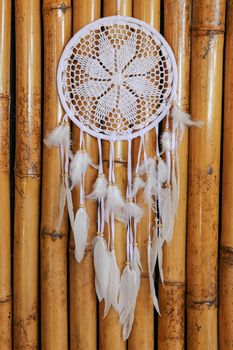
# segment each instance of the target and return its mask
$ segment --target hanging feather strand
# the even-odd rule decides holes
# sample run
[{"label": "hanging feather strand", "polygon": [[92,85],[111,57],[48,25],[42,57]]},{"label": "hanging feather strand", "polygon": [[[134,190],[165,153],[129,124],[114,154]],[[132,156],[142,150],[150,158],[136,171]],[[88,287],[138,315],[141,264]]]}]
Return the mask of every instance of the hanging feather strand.
[{"label": "hanging feather strand", "polygon": [[117,263],[114,249],[113,248],[109,254],[109,270],[108,285],[107,292],[105,300],[104,317],[107,315],[111,306],[111,304],[117,313],[119,310],[118,298],[120,286],[120,272]]},{"label": "hanging feather strand", "polygon": [[79,263],[82,259],[84,255],[85,250],[87,241],[87,237],[89,226],[89,220],[87,212],[85,207],[80,207],[77,212],[75,218],[74,225],[74,229],[75,249],[75,258]]},{"label": "hanging feather strand", "polygon": [[134,269],[130,268],[129,264],[127,264],[123,271],[121,278],[119,298],[119,307],[120,323],[123,327],[123,334],[125,341],[129,336],[133,324],[135,305],[136,307],[137,291],[136,274]]},{"label": "hanging feather strand", "polygon": [[110,256],[108,251],[106,242],[103,236],[103,234],[98,234],[95,238],[93,242],[93,254],[94,258],[95,278],[95,283],[96,291],[98,299],[100,302],[107,297],[107,294],[109,282]]}]

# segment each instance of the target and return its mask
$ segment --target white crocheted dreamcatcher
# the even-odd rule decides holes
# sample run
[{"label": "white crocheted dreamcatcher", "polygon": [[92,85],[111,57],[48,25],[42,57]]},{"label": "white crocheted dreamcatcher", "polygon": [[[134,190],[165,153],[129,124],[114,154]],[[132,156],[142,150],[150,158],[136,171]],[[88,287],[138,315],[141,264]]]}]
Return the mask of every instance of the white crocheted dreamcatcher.
[{"label": "white crocheted dreamcatcher", "polygon": [[[89,24],[74,35],[65,48],[60,60],[57,76],[58,92],[65,114],[57,127],[45,139],[46,146],[60,146],[62,181],[61,187],[59,227],[62,219],[65,203],[67,203],[70,221],[75,240],[75,255],[78,262],[83,258],[88,234],[89,222],[85,204],[86,200],[96,200],[98,204],[98,231],[93,243],[96,292],[99,300],[105,300],[105,316],[112,305],[119,314],[120,322],[123,326],[123,335],[127,340],[132,327],[137,296],[139,291],[141,267],[139,250],[137,246],[137,226],[143,214],[143,210],[136,202],[137,192],[142,191],[150,212],[154,211],[156,219],[152,232],[148,227],[148,265],[151,293],[155,307],[159,314],[159,308],[154,285],[154,272],[157,260],[159,268],[160,276],[163,283],[162,256],[162,247],[165,241],[171,242],[179,195],[179,167],[177,153],[178,143],[182,136],[185,126],[200,125],[191,121],[190,116],[180,110],[176,103],[177,77],[177,68],[173,53],[165,40],[157,31],[147,24],[134,18],[118,16],[101,18]],[[127,192],[123,195],[115,182],[114,167],[114,142],[124,140],[128,142],[128,179]],[[114,220],[119,220],[127,226],[126,264],[121,276],[116,260],[114,247],[115,235]],[[98,139],[99,164],[95,166],[85,148],[84,133],[88,133]],[[144,134],[153,128],[156,132],[156,158],[148,158],[144,145]],[[85,195],[84,190],[85,174],[88,167],[98,167],[98,176],[91,194]],[[80,128],[80,149],[73,155],[71,148],[69,118]],[[103,173],[102,152],[102,140],[108,140],[110,145],[108,180]],[[132,170],[131,150],[132,140],[137,137],[141,138],[136,168]],[[74,186],[80,187],[80,207],[74,215],[73,209],[71,191]],[[165,129],[160,139],[159,123],[165,119]],[[108,243],[104,237],[105,223],[108,228]]]}]

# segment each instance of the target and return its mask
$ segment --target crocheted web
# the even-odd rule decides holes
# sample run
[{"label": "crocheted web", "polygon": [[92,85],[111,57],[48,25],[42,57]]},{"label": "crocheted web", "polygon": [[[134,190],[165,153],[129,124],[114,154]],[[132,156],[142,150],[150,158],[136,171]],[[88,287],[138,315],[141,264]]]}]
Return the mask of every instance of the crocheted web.
[{"label": "crocheted web", "polygon": [[147,27],[142,26],[142,22],[127,18],[127,20],[117,18],[116,20],[109,17],[94,22],[75,35],[68,45],[62,58],[61,69],[61,89],[65,103],[65,107],[78,123],[85,126],[87,132],[106,139],[123,139],[132,138],[139,135],[141,130],[148,129],[154,125],[156,120],[161,121],[166,107],[170,108],[174,92],[174,63],[169,52],[154,30],[150,32]]}]

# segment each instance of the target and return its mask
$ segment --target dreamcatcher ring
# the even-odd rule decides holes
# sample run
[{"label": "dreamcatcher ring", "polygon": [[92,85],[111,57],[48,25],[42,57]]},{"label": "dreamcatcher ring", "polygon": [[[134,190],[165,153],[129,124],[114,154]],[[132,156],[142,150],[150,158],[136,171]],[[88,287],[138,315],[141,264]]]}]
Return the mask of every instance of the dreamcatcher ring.
[{"label": "dreamcatcher ring", "polygon": [[167,115],[176,94],[177,84],[177,70],[174,56],[169,46],[163,37],[153,28],[144,22],[130,17],[112,16],[97,20],[87,25],[74,35],[63,51],[58,67],[57,82],[59,96],[65,111],[71,120],[82,130],[95,137],[107,140],[129,140],[145,133],[154,127]]}]

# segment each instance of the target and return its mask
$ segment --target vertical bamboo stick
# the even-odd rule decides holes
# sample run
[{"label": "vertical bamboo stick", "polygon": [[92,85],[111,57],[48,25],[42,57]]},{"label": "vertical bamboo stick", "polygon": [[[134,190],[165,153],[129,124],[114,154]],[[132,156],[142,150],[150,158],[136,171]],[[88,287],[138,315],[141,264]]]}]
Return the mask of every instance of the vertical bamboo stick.
[{"label": "vertical bamboo stick", "polygon": [[[107,316],[103,319],[104,302],[100,303],[99,318],[99,348],[102,350],[107,350],[111,348],[113,350],[122,350],[126,348],[126,344],[123,339],[121,328],[119,324],[119,317],[112,307]],[[125,196],[127,177],[127,142],[115,142],[114,149],[115,147],[115,165],[114,163],[116,182],[122,192]],[[125,248],[126,250],[126,228],[124,224],[116,221],[115,224],[116,237],[115,244],[116,258],[120,271],[122,271],[125,265],[126,259]],[[117,15],[117,1],[113,0],[104,0],[103,5],[104,16]],[[121,2],[120,14],[131,16],[132,14],[132,0],[122,0]],[[104,170],[107,175],[108,170],[109,148],[108,142],[103,142],[103,151]]]},{"label": "vertical bamboo stick", "polygon": [[233,2],[228,0],[227,5],[226,41],[225,50],[225,75],[224,98],[224,116],[223,161],[222,194],[222,227],[221,236],[220,259],[219,314],[219,346],[221,350],[233,349],[233,334],[232,330],[233,318],[233,222],[232,218],[233,196],[233,185],[232,181],[233,167],[233,126],[232,122],[233,102],[232,97],[233,75]]},{"label": "vertical bamboo stick", "polygon": [[217,273],[218,251],[218,225],[219,191],[220,145],[221,121],[222,74],[224,31],[225,9],[225,0],[198,0],[193,3],[192,51],[191,80],[191,113],[194,120],[201,119],[206,123],[201,130],[191,130],[190,135],[189,170],[188,220],[187,265],[188,308],[187,313],[187,332],[188,349],[209,349],[213,350],[218,348],[217,329]]},{"label": "vertical bamboo stick", "polygon": [[[59,233],[56,229],[58,218],[59,210],[58,206],[59,202],[61,173],[59,151],[58,149],[49,149],[44,145],[43,150],[42,202],[41,211],[42,215],[41,220],[41,346],[43,350],[57,349],[64,350],[68,349],[68,320],[67,299],[68,295],[67,290],[67,258],[68,226],[67,215],[65,215]],[[65,0],[57,1],[55,5],[53,0],[43,0],[44,47],[44,136],[57,125],[64,113],[62,110],[57,94],[56,78],[58,61],[63,48],[71,35],[71,0]]]},{"label": "vertical bamboo stick", "polygon": [[[92,350],[96,348],[97,344],[97,322],[96,299],[94,284],[94,273],[91,243],[92,239],[96,234],[96,204],[91,201],[87,201],[86,206],[90,222],[90,227],[88,235],[88,242],[85,254],[82,262],[78,264],[74,255],[74,243],[73,234],[71,234],[69,259],[70,269],[70,346],[71,350],[79,349],[80,350]],[[73,31],[74,33],[86,24],[100,17],[100,0],[89,0],[85,1],[79,0],[73,0]],[[89,135],[85,135],[85,146],[94,163],[98,164],[97,140]],[[97,175],[96,169],[88,169],[85,179],[85,192],[90,194]],[[73,147],[74,151],[78,149],[79,139],[79,129],[73,126]],[[74,194],[74,209],[78,210],[79,200],[78,190]]]},{"label": "vertical bamboo stick", "polygon": [[[141,275],[141,284],[135,312],[135,318],[132,330],[128,343],[128,349],[131,350],[143,349],[150,350],[154,349],[154,308],[151,296],[149,280],[148,276],[147,257],[148,222],[149,219],[148,214],[148,207],[144,204],[144,211],[145,215],[138,226],[137,236],[138,238],[138,246],[140,250],[142,267],[143,267],[143,271]],[[158,30],[160,29],[160,0],[134,0],[133,5],[133,16],[146,22]],[[153,129],[145,135],[145,146],[148,156],[153,157],[155,156],[156,141],[155,135],[155,131]],[[133,157],[134,169],[137,161],[137,156],[139,145],[139,139],[135,139],[133,142]],[[143,203],[142,193],[139,193],[137,200],[139,203]],[[153,225],[153,219],[151,224]]]},{"label": "vertical bamboo stick", "polygon": [[[158,350],[167,349],[184,349],[184,343],[185,327],[184,323],[185,317],[184,313],[185,299],[185,273],[186,219],[187,197],[187,171],[188,159],[187,155],[188,147],[188,132],[186,131],[179,148],[180,170],[180,197],[179,206],[176,218],[173,238],[171,244],[164,246],[164,258],[163,262],[164,276],[164,287],[160,282],[159,289],[159,299],[161,315],[158,320]],[[189,112],[189,96],[190,74],[190,32],[191,10],[191,0],[179,0],[175,2],[171,0],[165,0],[164,5],[164,34],[166,39],[171,46],[175,54],[178,67],[179,82],[178,89],[178,104],[184,111]]]},{"label": "vertical bamboo stick", "polygon": [[11,2],[6,0],[1,0],[0,3],[0,82],[0,191],[1,195],[0,204],[0,350],[10,350],[12,346],[11,333],[11,328],[12,318],[11,313],[12,309],[11,286],[11,248],[10,213],[10,200],[9,151],[9,124],[10,78],[10,49],[11,27]]},{"label": "vertical bamboo stick", "polygon": [[26,0],[15,0],[16,28],[16,55],[17,59],[16,70],[16,154],[15,177],[15,221],[14,244],[14,349],[21,349],[38,348],[38,244],[40,189],[40,130],[41,70],[40,15],[40,0],[33,0],[29,2]]}]

